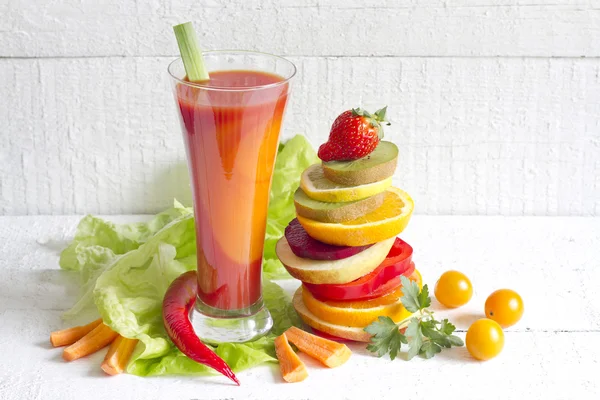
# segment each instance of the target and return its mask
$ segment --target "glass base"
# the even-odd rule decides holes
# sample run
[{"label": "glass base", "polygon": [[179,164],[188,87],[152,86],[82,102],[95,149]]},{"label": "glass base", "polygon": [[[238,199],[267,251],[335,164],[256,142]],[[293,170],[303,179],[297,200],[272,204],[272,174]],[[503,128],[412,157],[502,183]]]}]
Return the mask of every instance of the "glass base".
[{"label": "glass base", "polygon": [[251,341],[259,338],[267,334],[273,326],[273,321],[268,310],[264,305],[262,299],[246,309],[236,310],[225,310],[217,309],[206,304],[197,298],[194,308],[191,309],[189,317],[195,332],[202,341],[214,344],[230,342],[234,342],[238,343]]}]

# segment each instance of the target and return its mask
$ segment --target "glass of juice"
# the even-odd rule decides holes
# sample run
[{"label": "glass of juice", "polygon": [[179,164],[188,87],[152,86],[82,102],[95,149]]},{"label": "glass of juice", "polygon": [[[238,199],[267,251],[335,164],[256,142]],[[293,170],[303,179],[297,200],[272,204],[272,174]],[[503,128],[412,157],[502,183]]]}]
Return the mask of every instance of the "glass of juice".
[{"label": "glass of juice", "polygon": [[207,81],[193,83],[187,80],[182,60],[178,59],[170,64],[168,70],[170,74],[185,144],[193,194],[197,250],[198,294],[190,319],[199,337],[208,342],[242,342],[251,340],[267,333],[272,326],[272,319],[262,300],[262,261],[271,181],[283,117],[296,69],[293,63],[281,57],[257,52],[237,51],[203,51],[204,62],[211,78]]}]

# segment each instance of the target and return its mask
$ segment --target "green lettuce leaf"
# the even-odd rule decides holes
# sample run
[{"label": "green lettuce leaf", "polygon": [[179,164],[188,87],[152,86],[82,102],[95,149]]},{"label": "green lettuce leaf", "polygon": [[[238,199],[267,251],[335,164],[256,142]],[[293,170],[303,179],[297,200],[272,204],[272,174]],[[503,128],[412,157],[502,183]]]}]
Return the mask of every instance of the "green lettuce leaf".
[{"label": "green lettuce leaf", "polygon": [[73,242],[61,253],[59,264],[63,269],[72,270],[83,270],[91,264],[105,263],[108,258],[136,249],[150,237],[169,223],[180,216],[190,214],[193,209],[185,207],[175,200],[174,207],[158,214],[148,222],[141,222],[129,224],[115,224],[89,215],[80,220]]},{"label": "green lettuce leaf", "polygon": [[94,304],[92,294],[96,281],[100,275],[116,261],[120,256],[137,248],[149,238],[165,226],[177,218],[184,215],[191,215],[192,209],[183,206],[175,200],[174,207],[158,214],[148,222],[141,222],[129,224],[116,224],[89,215],[83,218],[78,225],[74,241],[61,253],[59,264],[63,269],[80,271],[81,280],[81,294],[79,299],[73,307],[64,314],[66,318],[73,317]]},{"label": "green lettuce leaf", "polygon": [[[128,367],[128,373],[144,376],[170,374],[201,374],[214,373],[211,369],[187,359],[170,341],[163,327],[161,310],[162,300],[170,283],[182,273],[195,268],[195,258],[180,254],[180,249],[186,247],[189,241],[195,241],[192,217],[182,217],[160,231],[145,244],[121,257],[113,266],[99,277],[94,291],[96,304],[105,323],[125,337],[139,339],[140,343],[135,352]],[[266,281],[263,288],[263,299],[274,320],[274,327],[269,335],[254,342],[242,344],[232,343],[221,344],[215,350],[236,372],[266,362],[276,362],[273,343],[273,338],[293,325],[301,326],[300,320],[293,308],[289,298],[279,286],[272,282]]]},{"label": "green lettuce leaf", "polygon": [[[161,306],[164,295],[171,281],[184,272],[196,268],[195,230],[192,209],[175,202],[174,207],[155,216],[150,222],[118,225],[89,215],[80,221],[74,241],[61,253],[60,265],[63,269],[79,271],[81,278],[82,297],[65,316],[75,316],[88,306],[95,305],[105,323],[125,337],[139,339],[139,343],[128,366],[128,373],[143,376],[172,374],[193,375],[215,373],[212,369],[189,360],[172,344],[163,327]],[[275,255],[275,243],[283,234],[284,228],[294,216],[293,194],[298,186],[300,175],[306,167],[316,162],[317,157],[309,143],[301,136],[297,136],[280,147],[275,167],[268,217],[263,266],[266,278],[289,277]],[[301,326],[301,322],[285,292],[276,284],[266,279],[263,283],[263,298],[275,323],[270,334],[256,341],[242,344],[234,343],[221,344],[214,350],[237,372],[266,362],[276,362],[273,338],[293,325]]]}]

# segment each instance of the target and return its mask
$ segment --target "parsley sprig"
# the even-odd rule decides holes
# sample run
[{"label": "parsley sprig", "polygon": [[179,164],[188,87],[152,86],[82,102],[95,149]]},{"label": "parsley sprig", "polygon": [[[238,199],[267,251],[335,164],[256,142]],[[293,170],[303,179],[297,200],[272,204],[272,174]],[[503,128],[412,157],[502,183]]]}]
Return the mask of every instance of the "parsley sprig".
[{"label": "parsley sprig", "polygon": [[[441,352],[443,348],[459,347],[464,345],[463,340],[454,334],[455,326],[446,319],[438,322],[434,317],[432,311],[427,308],[431,305],[427,284],[420,290],[416,283],[403,276],[401,278],[403,295],[401,301],[405,308],[414,315],[396,324],[390,317],[381,316],[374,322],[367,326],[364,330],[372,335],[370,344],[366,348],[380,357],[389,353],[391,360],[395,359],[403,344],[408,345],[407,357],[409,360],[418,355],[428,359]],[[400,331],[405,328],[404,334]]]}]

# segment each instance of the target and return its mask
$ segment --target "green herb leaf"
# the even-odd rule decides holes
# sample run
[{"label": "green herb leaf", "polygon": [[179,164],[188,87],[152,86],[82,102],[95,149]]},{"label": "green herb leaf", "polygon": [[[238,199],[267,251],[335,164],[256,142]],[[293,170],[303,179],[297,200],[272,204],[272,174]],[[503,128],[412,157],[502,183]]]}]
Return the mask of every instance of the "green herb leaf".
[{"label": "green herb leaf", "polygon": [[420,293],[418,285],[416,283],[404,276],[401,276],[402,290],[403,296],[401,297],[401,301],[404,306],[409,312],[414,313],[422,309],[419,298],[419,293]]},{"label": "green herb leaf", "polygon": [[392,319],[386,316],[380,316],[378,320],[365,327],[363,330],[372,335],[370,344],[367,346],[367,350],[375,353],[379,358],[388,353],[393,361],[395,359],[401,347],[402,343],[406,344],[407,342],[406,337],[399,331],[397,326]]},{"label": "green herb leaf", "polygon": [[[419,304],[419,309],[421,310],[427,308],[431,305],[431,301],[428,290],[428,287],[425,283],[422,288],[420,292],[417,297]],[[416,285],[415,281],[412,283]]]},{"label": "green herb leaf", "polygon": [[428,320],[421,320],[421,325],[422,329],[425,329],[436,330],[438,322],[432,319]]},{"label": "green herb leaf", "polygon": [[450,340],[451,345],[456,347],[460,347],[464,346],[464,344],[463,340],[459,337],[455,335],[452,335],[448,336],[448,338],[449,342]]},{"label": "green herb leaf", "polygon": [[450,323],[448,319],[445,319],[441,321],[441,325],[440,330],[441,332],[447,335],[450,335],[455,331],[456,327],[451,323]]},{"label": "green herb leaf", "polygon": [[417,318],[413,318],[410,322],[407,328],[405,333],[408,340],[409,350],[407,356],[409,360],[413,358],[420,353],[420,350],[423,343],[423,336],[422,334],[419,320]]},{"label": "green herb leaf", "polygon": [[401,278],[403,295],[401,299],[402,303],[407,310],[413,313],[418,313],[409,320],[407,325],[405,320],[401,322],[400,326],[406,326],[405,334],[400,333],[396,324],[388,317],[381,317],[363,330],[373,335],[367,349],[375,353],[380,357],[389,353],[392,360],[397,356],[402,344],[408,344],[407,358],[412,360],[417,354],[427,359],[441,352],[443,348],[450,348],[454,346],[463,346],[465,342],[460,338],[452,334],[457,328],[446,319],[439,321],[435,320],[431,311],[426,309],[432,304],[426,284],[421,291],[416,283],[403,276]]},{"label": "green herb leaf", "polygon": [[435,343],[431,341],[427,341],[421,346],[420,355],[427,359],[431,358],[436,354],[440,353],[442,349],[441,348],[440,346]]},{"label": "green herb leaf", "polygon": [[422,323],[421,330],[424,336],[428,338],[433,342],[441,346],[446,348],[450,348],[451,344],[447,336],[439,332],[434,328],[434,329],[424,326],[423,327],[424,323]]}]

